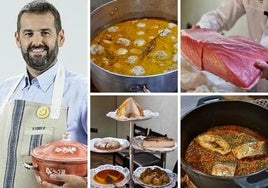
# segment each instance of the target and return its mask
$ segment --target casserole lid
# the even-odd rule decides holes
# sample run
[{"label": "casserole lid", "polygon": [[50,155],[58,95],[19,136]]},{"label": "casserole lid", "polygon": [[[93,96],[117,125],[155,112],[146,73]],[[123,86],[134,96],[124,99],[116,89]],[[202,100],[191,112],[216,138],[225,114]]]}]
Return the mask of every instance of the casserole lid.
[{"label": "casserole lid", "polygon": [[44,145],[39,146],[33,149],[31,152],[32,157],[34,157],[38,159],[49,161],[64,162],[78,162],[87,161],[87,146],[76,141],[70,139],[70,137],[67,133],[67,135],[64,135],[62,140],[55,141]]}]

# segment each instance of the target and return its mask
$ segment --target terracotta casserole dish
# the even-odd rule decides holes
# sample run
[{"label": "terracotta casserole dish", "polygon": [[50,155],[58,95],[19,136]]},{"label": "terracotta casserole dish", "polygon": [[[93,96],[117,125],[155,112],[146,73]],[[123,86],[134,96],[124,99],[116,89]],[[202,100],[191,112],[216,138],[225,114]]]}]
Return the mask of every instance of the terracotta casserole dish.
[{"label": "terracotta casserole dish", "polygon": [[64,138],[64,139],[56,141],[34,148],[31,152],[32,160],[32,164],[24,163],[25,167],[32,170],[36,170],[40,175],[41,181],[45,181],[59,185],[62,185],[62,182],[55,182],[48,177],[52,174],[72,174],[77,175],[83,177],[87,177],[87,146],[80,143],[76,141],[71,140],[68,138]]}]

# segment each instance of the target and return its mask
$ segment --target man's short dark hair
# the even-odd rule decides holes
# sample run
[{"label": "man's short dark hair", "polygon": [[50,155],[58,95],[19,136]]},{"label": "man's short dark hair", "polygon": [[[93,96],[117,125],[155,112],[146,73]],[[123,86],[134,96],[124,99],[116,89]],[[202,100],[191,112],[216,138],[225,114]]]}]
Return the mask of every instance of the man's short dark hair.
[{"label": "man's short dark hair", "polygon": [[20,23],[23,13],[29,13],[40,14],[44,14],[49,12],[53,14],[54,18],[54,22],[57,34],[62,28],[60,15],[57,9],[50,3],[49,3],[45,0],[35,0],[25,5],[21,10],[18,15],[17,20],[17,32],[19,32],[21,28],[21,23]]}]

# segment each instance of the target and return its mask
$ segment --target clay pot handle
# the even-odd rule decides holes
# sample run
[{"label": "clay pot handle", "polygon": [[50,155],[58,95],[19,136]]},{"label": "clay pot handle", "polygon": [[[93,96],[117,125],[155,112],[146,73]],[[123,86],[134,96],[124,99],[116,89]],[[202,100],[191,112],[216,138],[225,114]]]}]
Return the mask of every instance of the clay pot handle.
[{"label": "clay pot handle", "polygon": [[24,162],[23,165],[26,169],[30,170],[34,170],[39,171],[38,167],[33,166],[32,163],[30,163]]}]

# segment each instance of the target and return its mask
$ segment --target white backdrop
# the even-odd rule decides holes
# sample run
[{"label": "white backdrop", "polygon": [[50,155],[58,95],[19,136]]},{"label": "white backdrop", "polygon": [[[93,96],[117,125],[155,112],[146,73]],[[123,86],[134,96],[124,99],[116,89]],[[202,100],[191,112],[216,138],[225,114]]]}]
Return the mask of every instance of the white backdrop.
[{"label": "white backdrop", "polygon": [[[59,58],[63,63],[65,67],[78,73],[85,75],[87,74],[87,64],[89,57],[87,52],[87,48],[88,18],[88,13],[87,15],[88,7],[87,0],[50,0],[55,7],[59,10],[61,17],[62,22],[62,26],[65,32],[65,44],[59,50]],[[8,77],[22,73],[25,69],[25,63],[22,57],[20,49],[16,45],[14,35],[16,29],[17,15],[22,7],[31,0],[9,0],[2,4],[0,15],[0,58],[1,56],[0,65],[0,82]]]}]

